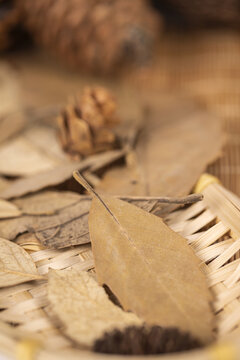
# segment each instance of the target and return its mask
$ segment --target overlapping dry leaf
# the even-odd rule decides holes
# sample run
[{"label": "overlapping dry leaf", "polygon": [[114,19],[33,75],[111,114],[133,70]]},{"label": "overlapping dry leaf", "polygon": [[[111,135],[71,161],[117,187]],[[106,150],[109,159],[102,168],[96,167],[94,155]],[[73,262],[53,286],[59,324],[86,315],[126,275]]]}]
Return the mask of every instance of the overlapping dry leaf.
[{"label": "overlapping dry leaf", "polygon": [[53,314],[55,314],[63,327],[63,332],[74,341],[83,346],[91,347],[96,339],[103,335],[105,331],[110,331],[116,328],[120,329],[132,325],[141,325],[142,321],[135,315],[131,313],[125,312],[119,307],[113,304],[109,299],[103,288],[99,286],[95,280],[86,272],[77,271],[73,270],[54,271],[50,271],[49,275],[48,290],[48,296]]},{"label": "overlapping dry leaf", "polygon": [[8,240],[0,238],[0,287],[10,286],[33,280],[37,280],[42,278],[38,273],[35,264],[32,259],[30,255],[23,249],[18,245]]},{"label": "overlapping dry leaf", "polygon": [[30,193],[36,192],[47,187],[55,186],[64,182],[72,177],[72,172],[77,169],[80,171],[87,169],[92,170],[98,170],[108,165],[122,157],[124,155],[124,151],[120,150],[108,151],[110,152],[94,155],[80,161],[76,162],[66,162],[62,164],[56,166],[49,170],[43,171],[39,173],[26,177],[15,180],[10,185],[5,187],[0,193],[0,197],[4,199],[16,198]]},{"label": "overlapping dry leaf", "polygon": [[[19,235],[25,233],[34,234],[43,246],[57,249],[75,245],[85,244],[90,241],[89,237],[88,222],[88,216],[91,202],[90,197],[80,195],[73,192],[65,192],[47,191],[33,195],[29,195],[23,198],[17,199],[11,202],[7,202],[11,208],[12,216],[6,219],[0,219],[0,236],[13,241]],[[148,211],[152,211],[158,202],[158,198],[136,198],[127,197],[126,200],[133,203],[142,208]]]},{"label": "overlapping dry leaf", "polygon": [[191,190],[197,180],[208,164],[215,160],[220,155],[223,142],[223,138],[220,121],[209,114],[193,102],[174,97],[166,96],[158,96],[155,100],[152,93],[152,99],[149,100],[150,111],[149,115],[146,119],[131,160],[129,166],[125,166],[111,169],[105,174],[102,181],[96,188],[99,191],[114,195],[179,196],[187,195]]},{"label": "overlapping dry leaf", "polygon": [[24,215],[11,219],[6,219],[0,222],[0,236],[13,240],[20,234],[25,232],[34,233],[39,241],[45,246],[52,248],[61,248],[73,245],[83,244],[89,241],[87,222],[87,218],[90,204],[89,199],[81,199],[80,195],[70,192],[44,192],[16,200],[15,203]]},{"label": "overlapping dry leaf", "polygon": [[95,196],[92,203],[89,219],[89,227],[98,280],[102,284],[107,284],[120,301],[125,310],[131,310],[149,323],[165,326],[173,326],[178,327],[184,331],[188,331],[204,342],[208,342],[212,340],[213,316],[209,303],[211,298],[204,275],[200,268],[200,261],[188,245],[186,240],[166,226],[161,219],[123,201],[107,196],[100,198]]}]

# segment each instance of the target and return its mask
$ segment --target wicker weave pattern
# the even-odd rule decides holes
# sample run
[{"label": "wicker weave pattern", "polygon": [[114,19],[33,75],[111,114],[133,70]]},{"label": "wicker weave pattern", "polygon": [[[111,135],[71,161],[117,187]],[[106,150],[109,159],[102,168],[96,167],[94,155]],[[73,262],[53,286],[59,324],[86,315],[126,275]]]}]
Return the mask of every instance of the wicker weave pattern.
[{"label": "wicker weave pattern", "polygon": [[[188,241],[202,261],[202,265],[215,298],[214,309],[216,316],[216,336],[221,339],[226,335],[234,333],[240,326],[240,220],[240,199],[218,184],[211,184],[203,191],[205,197],[204,201],[174,212],[169,215],[166,220],[171,228],[184,236]],[[42,350],[45,355],[53,351],[60,360],[65,354],[57,351],[70,351],[69,355],[72,360],[82,350],[70,349],[70,342],[62,336],[57,325],[48,318],[48,307],[46,293],[46,282],[42,281],[38,283],[28,283],[6,288],[0,290],[0,307],[4,310],[0,311],[0,321],[12,326],[0,331],[0,345],[8,353],[12,354],[15,350],[16,340],[13,334],[19,329],[18,336],[36,336],[41,342]],[[84,245],[71,248],[67,250],[47,250],[33,251],[31,254],[41,274],[47,274],[49,268],[60,269],[74,267],[83,270],[93,269],[94,265],[90,245]],[[9,330],[14,327],[14,333]],[[199,354],[199,359],[205,357]],[[181,354],[175,358],[181,358]]]}]

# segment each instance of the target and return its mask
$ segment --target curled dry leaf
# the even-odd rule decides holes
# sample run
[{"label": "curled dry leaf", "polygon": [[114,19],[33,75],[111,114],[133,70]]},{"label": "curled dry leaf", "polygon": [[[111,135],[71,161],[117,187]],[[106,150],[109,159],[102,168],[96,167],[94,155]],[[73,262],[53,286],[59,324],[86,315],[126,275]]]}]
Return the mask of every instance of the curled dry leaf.
[{"label": "curled dry leaf", "polygon": [[73,270],[49,271],[48,296],[53,314],[57,317],[63,327],[63,332],[75,342],[83,346],[91,347],[96,339],[102,336],[106,331],[110,331],[116,328],[121,329],[133,325],[141,325],[142,321],[134,314],[125,312],[120,308],[113,304],[109,299],[103,288],[99,286],[89,273]]},{"label": "curled dry leaf", "polygon": [[10,286],[33,280],[43,279],[38,273],[34,262],[29,254],[17,244],[11,242],[11,241],[0,238],[0,287]]},{"label": "curled dry leaf", "polygon": [[211,295],[204,275],[200,268],[200,261],[188,245],[186,240],[172,230],[159,218],[123,201],[107,196],[100,197],[78,174],[74,175],[93,195],[93,199],[89,217],[89,228],[98,279],[101,284],[106,284],[117,297],[125,310],[131,310],[147,322],[166,327],[177,327],[184,331],[188,331],[197,338],[206,343],[212,339],[213,315],[210,306]]}]

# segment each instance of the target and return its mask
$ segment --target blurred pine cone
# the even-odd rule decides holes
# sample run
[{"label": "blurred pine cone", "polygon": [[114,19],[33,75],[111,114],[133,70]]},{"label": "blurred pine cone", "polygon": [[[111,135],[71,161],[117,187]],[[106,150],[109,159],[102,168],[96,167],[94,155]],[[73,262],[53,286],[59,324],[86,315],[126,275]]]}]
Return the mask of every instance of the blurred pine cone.
[{"label": "blurred pine cone", "polygon": [[8,48],[13,44],[14,40],[14,32],[19,23],[20,16],[19,15],[19,11],[14,5],[13,1],[9,0],[0,0],[0,51],[4,50]]},{"label": "blurred pine cone", "polygon": [[116,104],[111,94],[103,88],[99,87],[94,87],[92,88],[85,88],[82,95],[74,98],[69,103],[58,118],[60,140],[64,150],[70,154],[75,158],[80,155],[84,156],[95,153],[108,150],[115,146],[116,138],[112,130],[112,128],[119,122],[115,114],[116,108]]},{"label": "blurred pine cone", "polygon": [[159,16],[152,8],[147,0],[39,0],[35,1],[29,0],[17,0],[17,4],[22,13],[26,25],[37,41],[54,52],[61,58],[67,62],[77,67],[99,72],[108,72],[116,68],[128,59],[144,62],[151,52],[151,48],[155,38],[158,33],[159,24],[161,23]]},{"label": "blurred pine cone", "polygon": [[240,26],[240,0],[151,0],[154,6],[159,9],[161,13],[174,22],[181,23],[185,23],[185,25],[193,25],[197,26],[202,25],[221,25]]}]

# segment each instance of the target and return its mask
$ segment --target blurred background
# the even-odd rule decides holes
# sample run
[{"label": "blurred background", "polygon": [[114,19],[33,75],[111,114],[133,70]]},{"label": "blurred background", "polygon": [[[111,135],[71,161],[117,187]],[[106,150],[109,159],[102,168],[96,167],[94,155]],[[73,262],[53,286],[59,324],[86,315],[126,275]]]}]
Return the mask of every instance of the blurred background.
[{"label": "blurred background", "polygon": [[[113,90],[122,106],[122,110],[127,112],[129,116],[136,116],[137,108],[144,98],[150,101],[156,101],[167,94],[186,95],[192,98],[220,120],[227,135],[227,140],[221,157],[209,167],[208,171],[219,177],[225,186],[240,196],[240,20],[240,0],[70,0],[0,0],[0,49],[1,53],[0,72],[0,126],[4,125],[5,132],[0,133],[0,141],[6,141],[6,129],[21,123],[20,117],[37,109],[40,113],[57,115],[60,107],[64,104],[69,96],[78,92],[86,85],[98,84],[104,85]],[[3,188],[7,179],[3,176],[0,180]]]}]

